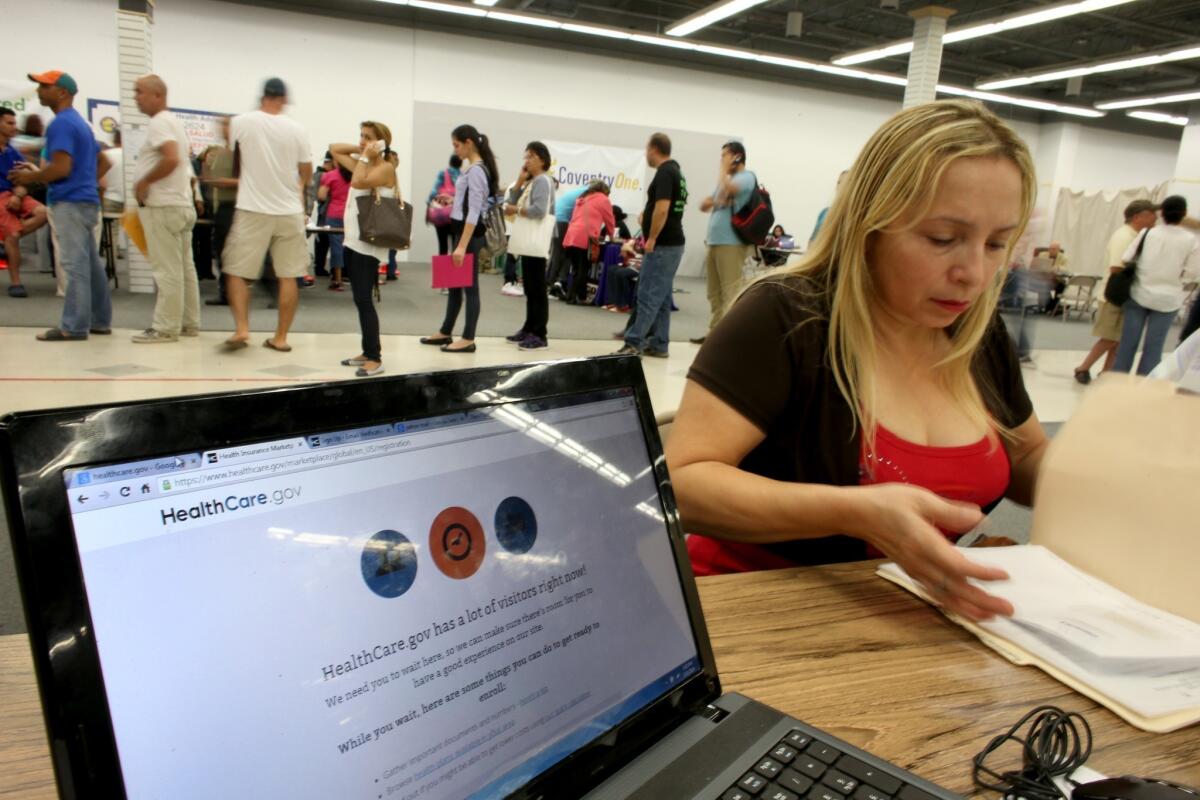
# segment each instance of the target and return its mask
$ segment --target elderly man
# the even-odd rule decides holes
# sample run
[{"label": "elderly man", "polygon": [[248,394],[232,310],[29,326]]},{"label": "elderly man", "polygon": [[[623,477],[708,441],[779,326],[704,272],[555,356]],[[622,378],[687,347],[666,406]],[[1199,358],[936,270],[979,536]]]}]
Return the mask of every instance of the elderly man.
[{"label": "elderly man", "polygon": [[131,338],[134,343],[176,342],[179,336],[198,336],[200,315],[198,282],[192,254],[192,235],[196,217],[191,185],[192,173],[188,158],[189,142],[184,126],[167,107],[167,87],[159,76],[150,73],[135,82],[135,100],[140,111],[151,119],[138,153],[134,190],[139,206],[139,216],[145,233],[149,258],[157,288],[157,297],[151,326]]},{"label": "elderly man", "polygon": [[78,90],[76,82],[69,74],[57,70],[27,76],[38,85],[37,94],[42,105],[54,111],[55,117],[46,132],[47,165],[39,170],[27,162],[17,164],[8,176],[14,185],[26,187],[40,183],[48,185],[49,222],[60,266],[68,278],[61,324],[36,336],[39,341],[85,341],[90,334],[111,334],[112,311],[107,276],[97,248],[95,231],[99,221],[100,200],[97,185],[109,165],[101,155],[90,126],[72,106]]},{"label": "elderly man", "polygon": [[14,298],[26,298],[28,294],[20,279],[21,256],[20,238],[45,225],[47,219],[45,207],[30,196],[27,187],[14,186],[6,175],[26,158],[11,143],[17,132],[15,111],[9,108],[0,107],[0,237],[4,243],[10,281],[7,294]]}]

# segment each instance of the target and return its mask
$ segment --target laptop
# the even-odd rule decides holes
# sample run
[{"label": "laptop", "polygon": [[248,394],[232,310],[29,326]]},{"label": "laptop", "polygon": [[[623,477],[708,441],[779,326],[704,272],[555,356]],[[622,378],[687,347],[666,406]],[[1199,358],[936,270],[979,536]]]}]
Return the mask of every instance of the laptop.
[{"label": "laptop", "polygon": [[722,693],[639,360],[610,357],[12,414],[0,421],[0,472],[58,789],[64,798],[496,798],[862,800],[946,800],[957,796],[745,696]]}]

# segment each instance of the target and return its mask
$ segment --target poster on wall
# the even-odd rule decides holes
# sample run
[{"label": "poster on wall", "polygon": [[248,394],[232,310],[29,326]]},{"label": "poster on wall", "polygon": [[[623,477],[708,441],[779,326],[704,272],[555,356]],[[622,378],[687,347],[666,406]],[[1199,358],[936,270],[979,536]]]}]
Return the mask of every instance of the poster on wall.
[{"label": "poster on wall", "polygon": [[[219,112],[174,108],[169,108],[183,124],[189,138],[192,158],[197,156],[211,145],[224,145],[224,139],[220,127],[221,120],[227,115]],[[97,139],[111,145],[113,133],[120,125],[120,105],[115,101],[88,99],[88,118],[96,133]],[[127,147],[132,143],[126,142]]]},{"label": "poster on wall", "polygon": [[645,202],[646,173],[648,168],[643,150],[572,142],[546,141],[552,160],[550,174],[559,181],[561,191],[584,185],[595,179],[603,180],[610,188],[610,198],[614,206],[620,206],[631,218],[631,227],[636,227],[636,219]]},{"label": "poster on wall", "polygon": [[0,107],[12,108],[19,116],[40,107],[36,99],[36,84],[31,83],[26,77],[19,80],[9,79],[0,79]]}]

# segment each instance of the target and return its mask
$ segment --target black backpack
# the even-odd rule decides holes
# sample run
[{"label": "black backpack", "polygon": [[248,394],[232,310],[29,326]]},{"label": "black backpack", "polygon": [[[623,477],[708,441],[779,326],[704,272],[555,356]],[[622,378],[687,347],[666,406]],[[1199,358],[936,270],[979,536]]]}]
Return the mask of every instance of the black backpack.
[{"label": "black backpack", "polygon": [[766,189],[760,186],[755,175],[755,186],[746,204],[731,215],[732,226],[737,236],[745,243],[757,246],[763,243],[774,225],[775,220],[769,193]]}]

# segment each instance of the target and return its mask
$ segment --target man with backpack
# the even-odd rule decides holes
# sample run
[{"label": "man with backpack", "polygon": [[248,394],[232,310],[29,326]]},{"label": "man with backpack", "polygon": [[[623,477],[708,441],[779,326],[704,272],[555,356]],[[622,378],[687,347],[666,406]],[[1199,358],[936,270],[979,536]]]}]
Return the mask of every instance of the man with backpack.
[{"label": "man with backpack", "polygon": [[[707,294],[711,310],[709,332],[718,323],[735,297],[743,279],[743,267],[751,246],[741,238],[733,223],[733,215],[749,203],[757,183],[756,176],[746,169],[746,151],[741,142],[731,141],[723,145],[720,154],[720,168],[717,186],[712,195],[701,200],[700,211],[710,214],[706,240],[707,248],[705,267]],[[696,344],[703,344],[706,335],[689,340]]]}]

